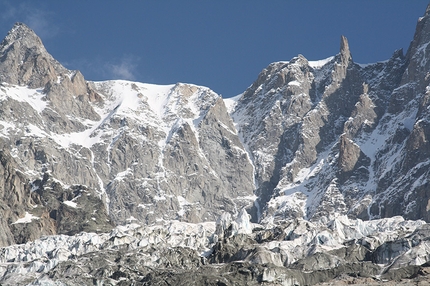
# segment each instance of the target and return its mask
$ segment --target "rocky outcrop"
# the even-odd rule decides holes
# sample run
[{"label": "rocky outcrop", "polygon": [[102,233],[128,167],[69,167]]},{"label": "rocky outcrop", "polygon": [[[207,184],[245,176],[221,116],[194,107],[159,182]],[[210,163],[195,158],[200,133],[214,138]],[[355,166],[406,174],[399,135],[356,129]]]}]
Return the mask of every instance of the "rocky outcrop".
[{"label": "rocky outcrop", "polygon": [[[25,212],[25,206],[31,205],[28,196],[29,191],[26,187],[26,181],[24,177],[15,170],[15,165],[11,156],[3,150],[0,153],[0,163],[1,161],[0,169],[1,183],[0,187],[1,203],[1,215],[0,222],[2,231],[0,237],[0,245],[3,246],[10,245],[16,243],[14,236],[14,231],[10,228],[10,224],[16,220],[20,214]],[[36,232],[30,236],[34,239],[36,238],[41,234]]]},{"label": "rocky outcrop", "polygon": [[[1,163],[0,170],[0,176],[2,183],[1,191],[2,195],[2,214],[1,218],[2,230],[0,241],[1,246],[24,243],[38,238],[45,235],[64,234],[74,234],[83,231],[106,231],[113,227],[100,199],[84,186],[77,185],[65,187],[51,178],[47,173],[43,179],[30,182],[27,175],[21,171],[13,157],[6,151],[1,151],[0,156]],[[85,212],[75,207],[77,203],[84,208],[94,210],[91,212]]]}]

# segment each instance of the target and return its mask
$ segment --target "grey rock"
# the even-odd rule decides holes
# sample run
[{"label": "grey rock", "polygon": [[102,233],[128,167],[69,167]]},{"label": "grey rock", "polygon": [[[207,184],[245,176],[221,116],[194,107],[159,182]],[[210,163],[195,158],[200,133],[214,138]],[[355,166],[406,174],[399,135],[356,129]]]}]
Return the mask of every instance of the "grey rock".
[{"label": "grey rock", "polygon": [[27,85],[33,88],[40,88],[50,81],[57,81],[57,74],[65,73],[67,70],[63,67],[48,54],[43,45],[40,39],[29,27],[22,23],[16,23],[5,38],[0,45],[0,67],[1,81],[21,85]]},{"label": "grey rock", "polygon": [[[253,168],[222,99],[209,89],[187,84],[177,84],[165,90],[166,103],[156,111],[146,87],[136,83],[116,82],[94,83],[86,81],[80,72],[67,70],[48,53],[35,33],[24,24],[17,22],[0,46],[2,83],[1,89],[3,93],[0,116],[6,147],[9,143],[13,147],[8,150],[14,154],[15,168],[20,168],[25,191],[31,202],[18,208],[10,223],[27,214],[43,216],[48,222],[37,221],[48,234],[64,233],[71,234],[81,231],[105,231],[114,224],[122,224],[134,219],[149,224],[162,219],[178,219],[195,222],[215,220],[224,210],[236,215],[240,209],[253,206]],[[13,226],[13,231],[19,234],[19,240],[12,240],[5,230],[5,244],[25,242],[46,233],[29,229],[32,223]],[[140,102],[134,115],[121,106],[123,93],[113,89],[124,84],[124,92],[135,93]],[[29,94],[21,97],[10,96],[12,90],[22,89]],[[62,201],[73,202],[76,208],[64,205]],[[44,209],[40,212],[31,208],[33,204]],[[8,122],[21,122],[10,127]]]},{"label": "grey rock", "polygon": [[[50,55],[33,31],[21,23],[15,25],[0,45],[0,228],[0,246],[22,243],[24,248],[10,246],[2,250],[5,257],[16,252],[17,256],[1,265],[2,281],[7,284],[14,279],[24,284],[55,280],[67,284],[101,283],[119,285],[132,281],[143,284],[174,284],[201,283],[222,285],[239,284],[306,285],[326,282],[339,277],[350,282],[374,282],[380,279],[414,279],[424,275],[430,256],[428,227],[419,219],[430,221],[429,163],[430,153],[430,78],[427,74],[429,67],[430,15],[428,11],[418,22],[414,38],[406,54],[399,50],[387,61],[368,65],[355,64],[346,36],[341,36],[339,53],[323,61],[313,62],[300,55],[287,62],[272,63],[259,74],[257,80],[243,93],[229,113],[224,100],[208,88],[179,83],[171,86],[158,86],[126,81],[87,82],[79,71],[68,71]],[[24,249],[43,235],[64,234],[49,252],[29,252]],[[117,226],[133,222],[145,224],[137,232],[116,227],[110,234],[91,235],[81,250],[83,232],[106,232]],[[172,235],[176,222],[166,226],[166,221],[175,220],[196,223],[217,221],[209,232],[204,225],[184,224],[180,232]],[[67,241],[65,250],[56,244],[62,238]],[[250,224],[249,212],[260,225]],[[72,235],[77,239],[74,243],[69,241]],[[404,221],[399,216],[417,221]],[[100,245],[91,239],[104,241]]]},{"label": "grey rock", "polygon": [[303,217],[316,221],[325,218],[332,219],[334,213],[367,219],[400,215],[413,219],[428,218],[428,202],[426,178],[428,167],[428,97],[427,87],[430,82],[425,72],[428,62],[424,50],[430,30],[427,26],[428,14],[418,21],[416,35],[405,57],[401,51],[396,51],[389,61],[367,65],[354,64],[347,39],[342,35],[339,54],[326,60],[323,64],[310,62],[300,55],[289,62],[273,63],[263,70],[255,82],[240,98],[231,114],[237,125],[238,131],[254,163],[259,207],[254,212],[259,212],[263,220]]}]

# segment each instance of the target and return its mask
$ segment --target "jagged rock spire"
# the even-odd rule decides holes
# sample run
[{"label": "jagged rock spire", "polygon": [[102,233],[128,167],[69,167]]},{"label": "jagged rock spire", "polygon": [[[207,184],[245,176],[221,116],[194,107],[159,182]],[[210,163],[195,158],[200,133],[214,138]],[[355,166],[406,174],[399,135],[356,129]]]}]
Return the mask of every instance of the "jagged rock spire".
[{"label": "jagged rock spire", "polygon": [[352,57],[350,51],[348,41],[346,37],[342,35],[341,38],[340,44],[340,48],[341,62],[345,64],[348,64],[351,60],[352,62]]},{"label": "jagged rock spire", "polygon": [[[407,71],[403,74],[402,84],[405,84],[406,82],[419,80],[422,76],[422,73],[427,72],[430,67],[430,56],[429,58],[430,47],[428,44],[430,41],[430,3],[426,10],[424,15],[418,19],[415,32],[414,37],[410,45],[406,54],[406,61],[408,62]],[[422,80],[418,87],[422,90],[428,83]]]}]

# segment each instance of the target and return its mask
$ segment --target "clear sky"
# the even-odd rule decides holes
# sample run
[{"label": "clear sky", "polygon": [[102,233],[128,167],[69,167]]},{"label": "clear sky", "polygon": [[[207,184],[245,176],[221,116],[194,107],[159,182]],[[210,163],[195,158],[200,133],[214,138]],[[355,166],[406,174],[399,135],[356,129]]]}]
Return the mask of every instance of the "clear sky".
[{"label": "clear sky", "polygon": [[355,62],[369,63],[388,59],[396,49],[402,48],[406,51],[413,37],[417,20],[424,13],[429,0],[257,0],[132,0],[122,1],[116,0],[54,1],[42,0],[36,1],[0,0],[0,38],[4,37],[16,21],[26,23],[41,37],[48,51],[67,68],[81,70],[87,80],[126,79],[149,83],[166,84],[184,82],[207,86],[225,97],[230,97],[243,92],[257,77],[259,72],[271,62],[286,61],[299,54],[303,54],[308,60],[323,59],[338,53],[341,34],[346,36]]}]

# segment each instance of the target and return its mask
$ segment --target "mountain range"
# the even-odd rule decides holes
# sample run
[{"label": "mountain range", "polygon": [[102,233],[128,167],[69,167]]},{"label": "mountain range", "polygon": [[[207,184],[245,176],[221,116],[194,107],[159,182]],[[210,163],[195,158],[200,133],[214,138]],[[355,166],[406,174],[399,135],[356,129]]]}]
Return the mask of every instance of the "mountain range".
[{"label": "mountain range", "polygon": [[[224,99],[209,88],[185,83],[158,85],[120,80],[89,82],[79,71],[66,69],[47,52],[40,38],[25,24],[17,22],[0,44],[0,246],[0,283],[13,283],[20,272],[19,284],[56,283],[69,274],[74,277],[70,285],[86,283],[81,273],[87,273],[90,281],[107,281],[113,285],[133,280],[140,283],[166,285],[177,279],[199,277],[199,283],[218,285],[268,283],[288,285],[321,283],[351,272],[360,272],[362,279],[416,278],[430,261],[428,223],[430,219],[430,5],[417,23],[416,31],[408,51],[397,50],[388,60],[370,64],[355,63],[346,37],[341,36],[339,54],[320,61],[309,61],[301,54],[289,61],[272,63],[262,71],[248,89],[236,97]],[[125,256],[135,263],[142,263],[139,253],[148,259],[145,270],[111,270],[97,252],[105,253],[106,259],[126,266]],[[103,273],[90,269],[80,271],[89,257],[98,261]],[[226,268],[206,277],[203,273],[216,264]],[[243,274],[243,282],[224,275],[229,272]],[[191,277],[184,269],[194,269]]]}]

